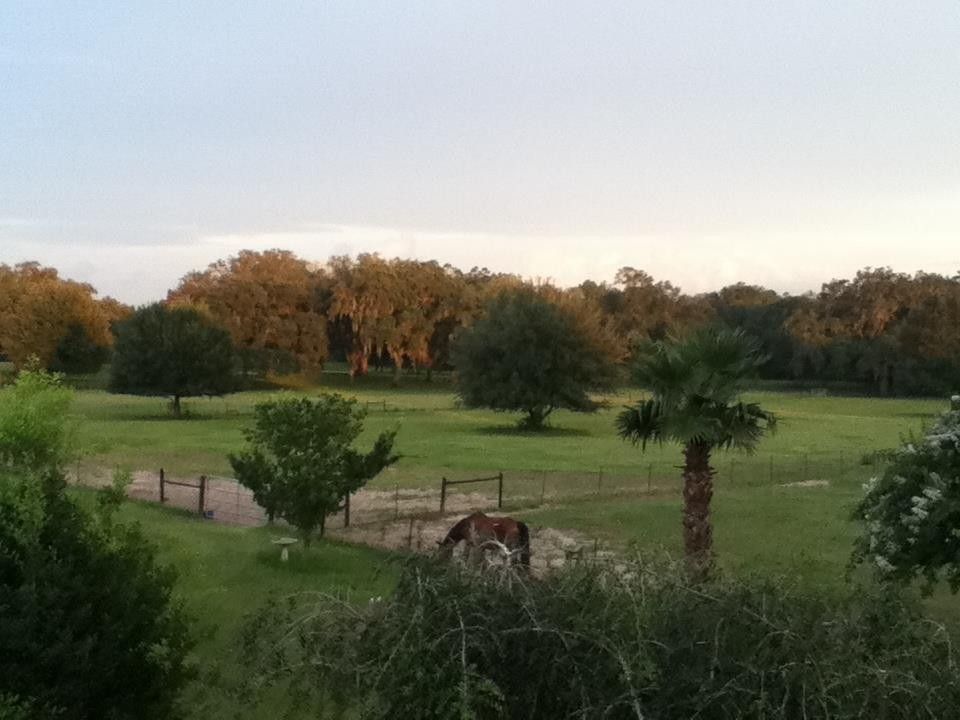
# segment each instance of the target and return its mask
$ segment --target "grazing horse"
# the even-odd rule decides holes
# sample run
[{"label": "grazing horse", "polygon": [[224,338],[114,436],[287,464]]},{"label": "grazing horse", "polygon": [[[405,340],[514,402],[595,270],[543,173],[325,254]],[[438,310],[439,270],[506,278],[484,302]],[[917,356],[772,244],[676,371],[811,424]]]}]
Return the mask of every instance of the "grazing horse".
[{"label": "grazing horse", "polygon": [[530,539],[528,526],[511,518],[503,517],[497,518],[489,517],[481,512],[477,512],[460,521],[451,529],[444,540],[438,543],[441,548],[441,557],[446,559],[451,557],[455,546],[463,541],[469,550],[479,550],[481,554],[486,548],[500,546],[511,558],[518,553],[520,563],[528,568],[530,564]]}]

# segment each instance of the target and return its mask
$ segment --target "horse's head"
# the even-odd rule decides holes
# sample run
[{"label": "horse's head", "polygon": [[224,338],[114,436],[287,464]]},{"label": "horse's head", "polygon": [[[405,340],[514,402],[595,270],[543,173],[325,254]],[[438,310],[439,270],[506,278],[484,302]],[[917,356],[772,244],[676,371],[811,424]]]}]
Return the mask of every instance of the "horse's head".
[{"label": "horse's head", "polygon": [[454,548],[456,544],[449,536],[441,541],[437,541],[438,549],[438,557],[443,560],[448,560],[452,557]]}]

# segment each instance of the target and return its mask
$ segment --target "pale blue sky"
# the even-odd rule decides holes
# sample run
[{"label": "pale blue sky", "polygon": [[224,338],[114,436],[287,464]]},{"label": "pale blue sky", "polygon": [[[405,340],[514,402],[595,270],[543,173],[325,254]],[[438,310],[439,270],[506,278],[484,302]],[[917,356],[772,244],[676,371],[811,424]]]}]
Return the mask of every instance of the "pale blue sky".
[{"label": "pale blue sky", "polygon": [[159,298],[183,273],[243,248],[287,247],[315,260],[336,252],[378,251],[509,270],[571,284],[589,276],[608,280],[619,265],[631,264],[697,292],[742,279],[796,292],[871,264],[950,273],[960,269],[960,3],[950,0],[910,3],[873,0],[834,2],[395,2],[53,2],[4,0],[0,10],[0,263],[36,258],[130,302]]}]

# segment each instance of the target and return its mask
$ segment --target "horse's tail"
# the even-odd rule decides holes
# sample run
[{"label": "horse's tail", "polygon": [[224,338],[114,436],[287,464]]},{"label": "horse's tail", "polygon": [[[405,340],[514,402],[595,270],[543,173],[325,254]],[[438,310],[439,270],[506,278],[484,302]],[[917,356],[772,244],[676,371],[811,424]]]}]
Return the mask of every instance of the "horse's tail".
[{"label": "horse's tail", "polygon": [[531,558],[530,539],[529,527],[524,522],[518,522],[517,525],[519,533],[520,543],[520,560],[522,565],[529,567]]}]

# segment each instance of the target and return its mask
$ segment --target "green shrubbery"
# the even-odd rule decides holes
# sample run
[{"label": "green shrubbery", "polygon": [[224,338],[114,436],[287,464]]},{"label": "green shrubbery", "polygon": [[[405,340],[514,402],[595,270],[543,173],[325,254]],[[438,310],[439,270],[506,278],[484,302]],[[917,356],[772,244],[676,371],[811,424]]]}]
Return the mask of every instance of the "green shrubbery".
[{"label": "green shrubbery", "polygon": [[185,617],[172,598],[173,573],[157,564],[154,551],[137,527],[118,522],[114,511],[123,497],[122,486],[101,492],[95,511],[89,512],[67,493],[62,468],[68,454],[70,392],[60,385],[59,377],[40,371],[21,372],[14,386],[0,391],[0,718],[82,720],[166,720],[177,717],[175,702],[191,672],[186,660],[190,644]]},{"label": "green shrubbery", "polygon": [[317,529],[323,535],[326,517],[339,511],[345,499],[398,459],[393,450],[395,432],[380,433],[369,453],[361,453],[352,447],[361,432],[366,414],[354,400],[337,394],[325,394],[315,400],[290,397],[259,404],[255,408],[255,425],[245,432],[249,448],[229,458],[238,482],[251,490],[257,503],[264,509],[270,520],[280,517],[299,530],[306,545]]},{"label": "green shrubbery", "polygon": [[854,562],[871,563],[883,579],[908,582],[922,576],[929,590],[942,578],[947,580],[954,592],[960,591],[960,401],[955,399],[953,408],[947,412],[920,438],[911,439],[898,450],[888,455],[889,463],[882,474],[868,483],[866,496],[855,512],[855,518],[864,521],[865,529],[856,546]]},{"label": "green shrubbery", "polygon": [[303,701],[319,703],[326,718],[342,707],[368,718],[654,718],[661,720],[760,718],[946,718],[960,706],[960,680],[947,633],[923,620],[912,605],[887,592],[860,589],[841,601],[767,581],[738,582],[717,580],[691,587],[682,571],[633,561],[612,571],[588,566],[557,573],[539,582],[500,572],[483,575],[418,559],[407,566],[395,595],[360,608],[331,599],[295,598],[272,605],[250,622],[244,647],[259,680],[283,678],[302,692]]}]

